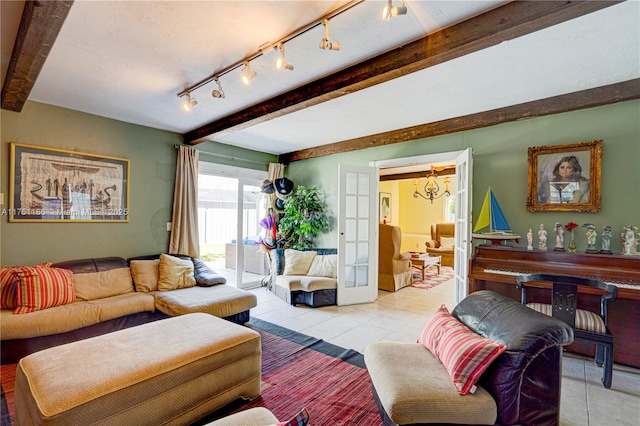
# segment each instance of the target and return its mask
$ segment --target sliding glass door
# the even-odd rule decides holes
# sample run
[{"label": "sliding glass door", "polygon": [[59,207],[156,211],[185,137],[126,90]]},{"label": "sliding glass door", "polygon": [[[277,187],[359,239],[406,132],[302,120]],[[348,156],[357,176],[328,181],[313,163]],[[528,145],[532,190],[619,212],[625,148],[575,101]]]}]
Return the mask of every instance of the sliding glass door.
[{"label": "sliding glass door", "polygon": [[226,277],[228,284],[243,288],[255,287],[261,285],[262,278],[268,274],[264,253],[260,249],[259,241],[261,229],[258,222],[265,216],[266,199],[260,191],[261,178],[252,170],[248,171],[249,176],[240,176],[243,169],[225,170],[224,166],[201,163],[199,182],[198,218],[199,222],[201,258],[217,272]]}]

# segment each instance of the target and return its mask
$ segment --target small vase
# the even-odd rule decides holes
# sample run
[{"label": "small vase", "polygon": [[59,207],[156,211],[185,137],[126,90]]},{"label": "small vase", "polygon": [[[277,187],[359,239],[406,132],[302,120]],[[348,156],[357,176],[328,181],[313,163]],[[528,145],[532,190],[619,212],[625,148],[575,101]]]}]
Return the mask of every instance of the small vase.
[{"label": "small vase", "polygon": [[573,231],[571,231],[570,240],[568,244],[568,252],[571,253],[575,253],[576,251],[576,243],[575,243]]}]

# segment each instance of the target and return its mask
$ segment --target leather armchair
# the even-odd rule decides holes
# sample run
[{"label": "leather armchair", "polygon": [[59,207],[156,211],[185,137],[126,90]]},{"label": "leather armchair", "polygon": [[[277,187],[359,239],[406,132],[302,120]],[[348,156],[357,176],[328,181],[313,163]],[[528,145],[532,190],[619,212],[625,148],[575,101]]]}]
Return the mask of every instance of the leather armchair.
[{"label": "leather armchair", "polygon": [[400,227],[384,224],[379,224],[379,245],[378,268],[378,289],[394,292],[406,286],[410,286],[412,282],[411,261],[411,254],[408,252],[401,253],[400,250],[402,237]]},{"label": "leather armchair", "polygon": [[488,368],[479,379],[477,392],[462,396],[456,393],[444,366],[420,343],[394,342],[376,342],[368,345],[364,352],[365,362],[371,378],[373,393],[385,426],[439,424],[483,424],[496,425],[553,426],[559,424],[562,354],[562,347],[573,342],[573,330],[566,323],[528,308],[516,301],[489,290],[483,290],[471,294],[461,301],[452,312],[453,316],[477,334],[500,342],[508,347]]},{"label": "leather armchair", "polygon": [[425,242],[427,253],[431,256],[442,256],[441,265],[453,267],[454,265],[454,247],[443,247],[441,239],[444,238],[454,238],[455,234],[455,227],[454,223],[437,223],[431,225],[431,237],[432,241]]}]

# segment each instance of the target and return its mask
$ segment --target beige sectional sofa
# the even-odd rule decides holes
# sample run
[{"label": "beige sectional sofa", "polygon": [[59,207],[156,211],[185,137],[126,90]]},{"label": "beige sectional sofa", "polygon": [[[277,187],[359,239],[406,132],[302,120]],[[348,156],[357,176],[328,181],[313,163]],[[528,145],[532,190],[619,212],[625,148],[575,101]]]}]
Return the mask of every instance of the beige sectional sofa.
[{"label": "beige sectional sofa", "polygon": [[[74,302],[37,310],[27,313],[15,314],[13,309],[1,309],[0,314],[1,364],[14,363],[28,354],[50,347],[186,313],[203,312],[239,323],[249,321],[249,310],[257,305],[256,295],[225,285],[226,280],[217,274],[198,259],[182,256],[152,255],[125,260],[119,257],[74,260],[51,265],[51,267],[73,272]],[[3,306],[8,288],[3,285]],[[17,292],[26,285],[18,280]],[[33,268],[28,270],[37,274],[38,269]]]}]

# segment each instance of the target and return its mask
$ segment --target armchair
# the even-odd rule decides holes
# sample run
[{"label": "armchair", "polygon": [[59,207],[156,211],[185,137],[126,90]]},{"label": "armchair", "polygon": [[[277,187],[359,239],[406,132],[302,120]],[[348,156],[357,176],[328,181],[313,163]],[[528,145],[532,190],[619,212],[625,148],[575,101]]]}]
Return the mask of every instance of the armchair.
[{"label": "armchair", "polygon": [[[431,225],[431,237],[432,241],[425,242],[427,253],[431,256],[442,256],[441,265],[453,267],[454,263],[454,248],[453,244],[447,244],[448,242],[452,243],[455,235],[455,227],[454,223],[437,223]],[[451,241],[445,241],[442,239],[451,239]]]},{"label": "armchair", "polygon": [[406,286],[410,286],[412,282],[411,261],[411,256],[409,252],[400,253],[401,241],[401,228],[385,224],[379,224],[379,245],[378,268],[378,289],[394,292]]}]

